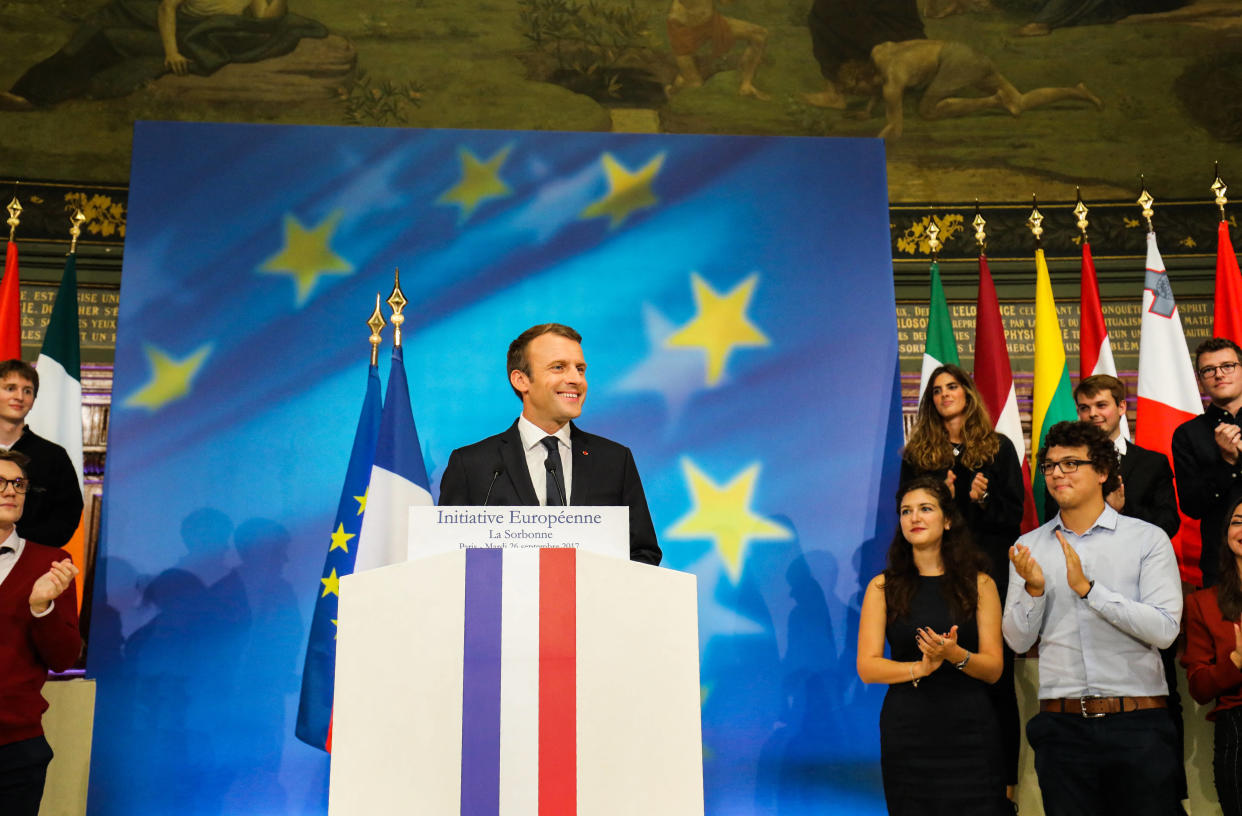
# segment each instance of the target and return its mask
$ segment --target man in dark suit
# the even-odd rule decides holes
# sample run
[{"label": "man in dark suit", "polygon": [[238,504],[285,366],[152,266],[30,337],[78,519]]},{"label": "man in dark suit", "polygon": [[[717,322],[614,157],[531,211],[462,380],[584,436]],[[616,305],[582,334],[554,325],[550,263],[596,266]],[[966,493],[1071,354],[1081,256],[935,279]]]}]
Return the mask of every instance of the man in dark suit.
[{"label": "man in dark suit", "polygon": [[1074,391],[1079,419],[1100,426],[1114,443],[1121,457],[1121,486],[1106,497],[1106,501],[1120,513],[1146,521],[1159,527],[1171,538],[1177,534],[1180,524],[1172,472],[1167,458],[1159,453],[1142,447],[1121,436],[1120,421],[1127,413],[1125,384],[1115,377],[1107,375],[1096,375],[1082,379]]},{"label": "man in dark suit", "polygon": [[505,432],[453,451],[441,480],[439,505],[525,505],[628,506],[631,560],[657,565],[662,557],[634,459],[628,447],[579,429],[570,421],[580,415],[587,391],[586,369],[579,332],[563,324],[549,323],[532,326],[510,344],[507,361],[510,385],[524,405],[520,416]]}]

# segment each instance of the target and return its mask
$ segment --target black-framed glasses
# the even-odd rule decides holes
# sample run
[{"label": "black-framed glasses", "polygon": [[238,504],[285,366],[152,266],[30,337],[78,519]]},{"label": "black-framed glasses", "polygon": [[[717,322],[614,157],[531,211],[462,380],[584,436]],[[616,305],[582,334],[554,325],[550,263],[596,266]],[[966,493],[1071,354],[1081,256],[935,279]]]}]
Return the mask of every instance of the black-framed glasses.
[{"label": "black-framed glasses", "polygon": [[1039,468],[1043,475],[1048,476],[1052,475],[1055,469],[1059,467],[1064,474],[1070,474],[1076,472],[1080,466],[1092,464],[1090,460],[1072,459],[1067,459],[1056,461],[1046,461],[1039,464]]},{"label": "black-framed glasses", "polygon": [[27,492],[30,484],[28,480],[22,477],[11,479],[7,479],[0,477],[0,493],[3,493],[11,485],[16,493],[23,494]]},{"label": "black-framed glasses", "polygon": [[1240,364],[1239,362],[1226,362],[1216,365],[1209,365],[1201,368],[1197,371],[1201,378],[1206,379],[1213,376],[1218,372],[1222,375],[1226,376],[1232,373]]}]

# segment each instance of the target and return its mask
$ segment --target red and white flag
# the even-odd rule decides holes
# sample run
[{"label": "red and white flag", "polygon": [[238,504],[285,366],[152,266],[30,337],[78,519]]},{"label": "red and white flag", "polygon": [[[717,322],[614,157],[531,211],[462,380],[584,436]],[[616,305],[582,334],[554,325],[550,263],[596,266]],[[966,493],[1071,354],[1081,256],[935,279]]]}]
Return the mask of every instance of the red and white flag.
[{"label": "red and white flag", "polygon": [[[1154,231],[1147,234],[1147,259],[1141,318],[1136,440],[1139,445],[1160,452],[1171,459],[1171,438],[1177,426],[1202,413],[1202,404],[1180,317],[1164,265],[1158,249]],[[1200,552],[1199,525],[1183,515],[1181,529],[1173,541],[1185,579],[1197,584],[1201,579],[1198,563]]]},{"label": "red and white flag", "polygon": [[1227,338],[1242,346],[1242,275],[1232,246],[1227,221],[1221,220],[1218,229],[1218,247],[1215,286],[1213,336]]},{"label": "red and white flag", "polygon": [[1032,494],[1031,472],[1022,430],[1012,372],[996,290],[985,256],[981,254],[979,258],[979,278],[976,315],[976,333],[974,367],[975,383],[994,422],[995,430],[1009,439],[1014,446],[1022,466],[1025,496],[1022,531],[1026,532],[1039,526]]},{"label": "red and white flag", "polygon": [[[1117,376],[1117,371],[1102,310],[1097,277],[1089,243],[1084,241],[1082,248],[1080,317],[1080,379],[1099,374]],[[1122,415],[1119,427],[1121,435],[1126,439],[1131,439],[1127,416]]]}]

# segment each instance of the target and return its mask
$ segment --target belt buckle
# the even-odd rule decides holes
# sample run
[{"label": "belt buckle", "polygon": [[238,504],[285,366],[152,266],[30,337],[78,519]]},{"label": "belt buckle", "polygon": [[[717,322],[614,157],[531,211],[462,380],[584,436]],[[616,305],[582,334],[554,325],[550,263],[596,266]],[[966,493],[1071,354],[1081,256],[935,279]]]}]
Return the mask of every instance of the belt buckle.
[{"label": "belt buckle", "polygon": [[1088,713],[1087,706],[1089,700],[1106,699],[1105,695],[1084,695],[1079,698],[1079,704],[1082,717],[1088,719],[1101,718],[1107,715],[1107,711],[1101,711],[1097,713]]}]

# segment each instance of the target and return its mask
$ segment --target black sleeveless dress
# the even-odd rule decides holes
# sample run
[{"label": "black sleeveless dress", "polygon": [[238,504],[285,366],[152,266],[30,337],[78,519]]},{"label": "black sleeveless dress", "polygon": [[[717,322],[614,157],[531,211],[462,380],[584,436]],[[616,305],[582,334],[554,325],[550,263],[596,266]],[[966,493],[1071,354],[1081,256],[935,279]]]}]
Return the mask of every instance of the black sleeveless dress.
[{"label": "black sleeveless dress", "polygon": [[[888,811],[893,816],[940,814],[999,816],[1013,813],[1005,795],[1000,729],[984,683],[945,663],[916,686],[909,682],[890,685],[880,714],[881,764]],[[954,624],[943,591],[943,576],[920,576],[909,617],[892,622],[885,631],[893,661],[918,661],[922,656],[915,639],[916,629],[925,626],[943,634]],[[979,649],[976,621],[957,622],[959,645],[973,653]]]}]

